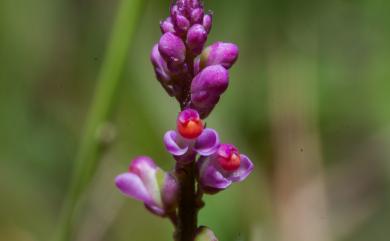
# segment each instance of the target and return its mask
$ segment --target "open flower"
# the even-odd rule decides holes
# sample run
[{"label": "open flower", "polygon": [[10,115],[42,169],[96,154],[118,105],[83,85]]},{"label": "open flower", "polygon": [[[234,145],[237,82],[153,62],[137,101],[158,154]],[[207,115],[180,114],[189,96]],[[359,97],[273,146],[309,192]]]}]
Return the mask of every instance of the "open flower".
[{"label": "open flower", "polygon": [[153,160],[145,156],[141,156],[134,159],[130,164],[128,172],[118,175],[115,180],[116,185],[121,192],[125,195],[140,201],[144,202],[146,208],[151,211],[151,212],[160,216],[164,216],[175,208],[177,200],[178,185],[174,176],[165,172],[158,167],[156,165]]},{"label": "open flower", "polygon": [[218,134],[214,129],[208,128],[204,128],[203,123],[197,111],[192,109],[187,109],[181,112],[180,111],[177,121],[177,131],[172,130],[167,132],[164,137],[164,143],[167,150],[169,152],[173,155],[178,162],[185,163],[193,161],[197,153],[198,154],[204,156],[208,156],[215,152],[219,145],[219,138]]},{"label": "open flower", "polygon": [[239,153],[237,148],[230,144],[221,144],[215,153],[209,156],[205,157],[201,157],[197,164],[199,172],[199,182],[206,193],[215,193],[228,187],[233,183],[242,181],[250,174],[254,167],[253,163],[251,161],[248,157],[244,155]]}]

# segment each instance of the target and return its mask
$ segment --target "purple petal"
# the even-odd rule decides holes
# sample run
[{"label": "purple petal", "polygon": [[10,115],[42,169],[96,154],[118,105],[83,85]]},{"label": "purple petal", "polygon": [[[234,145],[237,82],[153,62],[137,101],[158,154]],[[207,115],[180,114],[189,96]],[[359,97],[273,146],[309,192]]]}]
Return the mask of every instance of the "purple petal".
[{"label": "purple petal", "polygon": [[229,173],[228,179],[234,182],[239,182],[245,179],[252,171],[254,167],[254,166],[250,159],[246,156],[241,154],[240,156],[241,160],[241,163],[239,168],[235,171],[230,174]]},{"label": "purple petal", "polygon": [[162,190],[162,198],[165,208],[170,209],[172,209],[175,205],[177,203],[178,193],[179,187],[178,189],[178,184],[176,179],[172,174],[168,173],[165,176],[163,185]]},{"label": "purple petal", "polygon": [[161,217],[165,216],[165,210],[160,207],[156,206],[157,205],[147,204],[145,202],[145,208],[151,212],[152,213],[158,216],[162,216]]},{"label": "purple petal", "polygon": [[214,188],[219,189],[224,189],[231,185],[232,181],[224,177],[222,174],[209,158],[205,158],[205,159],[199,161],[200,169],[199,167],[200,182],[202,186]]},{"label": "purple petal", "polygon": [[141,156],[134,158],[130,164],[129,169],[129,171],[139,176],[141,176],[146,172],[155,172],[157,169],[157,167],[155,163],[150,157],[144,156]]},{"label": "purple petal", "polygon": [[153,46],[152,52],[150,58],[155,70],[156,76],[158,80],[165,84],[169,83],[171,79],[165,60],[162,58],[158,49],[158,45],[157,44]]},{"label": "purple petal", "polygon": [[116,185],[121,192],[125,195],[133,198],[140,201],[147,202],[151,202],[151,197],[141,180],[140,177],[132,173],[125,173],[117,176],[115,180]]},{"label": "purple petal", "polygon": [[194,148],[200,155],[204,156],[208,156],[214,153],[217,149],[219,145],[219,138],[218,134],[215,130],[207,127],[197,139]]},{"label": "purple petal", "polygon": [[178,116],[178,121],[182,123],[185,123],[191,120],[196,120],[200,119],[200,117],[197,111],[189,108],[180,112]]},{"label": "purple petal", "polygon": [[183,155],[187,152],[189,148],[189,142],[180,137],[180,135],[175,131],[168,131],[164,136],[164,143],[166,148],[168,152],[175,156],[179,156]]},{"label": "purple petal", "polygon": [[161,170],[161,169],[157,167],[153,160],[150,158],[145,156],[141,156],[136,158],[135,158],[130,165],[129,170],[130,172],[135,174],[140,177],[141,180],[147,191],[153,200],[153,204],[155,204],[161,206],[162,204],[159,185],[158,187],[156,173]]}]

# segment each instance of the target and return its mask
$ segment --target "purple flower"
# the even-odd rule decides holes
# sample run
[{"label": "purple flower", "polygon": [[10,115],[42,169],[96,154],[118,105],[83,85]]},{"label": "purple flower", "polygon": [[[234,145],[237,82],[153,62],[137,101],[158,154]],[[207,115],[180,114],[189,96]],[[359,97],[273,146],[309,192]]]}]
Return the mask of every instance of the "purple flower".
[{"label": "purple flower", "polygon": [[242,181],[250,174],[254,167],[253,163],[252,163],[248,157],[244,155],[239,153],[237,148],[230,144],[221,144],[215,153],[211,155],[206,157],[202,157],[197,163],[199,172],[199,182],[203,188],[205,192],[211,194],[227,188],[234,182],[238,182]]},{"label": "purple flower", "polygon": [[227,70],[221,65],[214,65],[204,68],[193,80],[191,86],[191,107],[197,110],[202,118],[207,117],[214,107],[218,102],[222,93],[227,89],[229,81],[229,74]]},{"label": "purple flower", "polygon": [[202,226],[198,228],[196,234],[195,241],[218,241],[218,240],[213,231],[209,228],[205,226]]},{"label": "purple flower", "polygon": [[203,51],[200,57],[200,69],[204,69],[202,68],[213,65],[221,65],[225,68],[228,69],[232,67],[232,66],[236,61],[238,57],[239,52],[238,48],[235,44],[229,43],[217,42],[212,45],[203,50]]},{"label": "purple flower", "polygon": [[146,208],[155,214],[160,216],[164,216],[169,212],[174,210],[177,200],[178,185],[174,176],[161,170],[159,167],[157,167],[153,160],[148,157],[141,156],[134,159],[130,164],[128,172],[118,175],[115,180],[116,185],[121,192],[125,195],[140,201],[144,202]]},{"label": "purple flower", "polygon": [[186,109],[179,114],[177,121],[177,131],[172,130],[167,132],[164,137],[164,143],[167,151],[173,155],[177,161],[184,164],[193,161],[197,153],[198,154],[204,156],[210,155],[215,152],[219,144],[219,138],[218,133],[214,130],[209,128],[203,129],[203,124],[200,119],[199,115],[196,110],[191,109]]}]

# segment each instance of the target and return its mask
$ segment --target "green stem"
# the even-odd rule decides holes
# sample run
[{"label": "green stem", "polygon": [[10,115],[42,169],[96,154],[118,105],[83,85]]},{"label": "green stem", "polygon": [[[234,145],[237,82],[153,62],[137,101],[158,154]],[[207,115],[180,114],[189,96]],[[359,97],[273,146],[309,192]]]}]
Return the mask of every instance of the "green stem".
[{"label": "green stem", "polygon": [[126,62],[129,46],[133,37],[142,4],[146,1],[138,0],[121,0],[118,11],[104,61],[98,76],[98,80],[90,110],[88,114],[85,127],[76,157],[74,171],[69,191],[63,207],[55,239],[57,241],[67,241],[72,240],[73,229],[73,225],[76,214],[77,207],[83,194],[91,180],[99,163],[101,151],[101,139],[99,139],[99,132],[109,118],[113,108],[113,105],[121,75]]}]

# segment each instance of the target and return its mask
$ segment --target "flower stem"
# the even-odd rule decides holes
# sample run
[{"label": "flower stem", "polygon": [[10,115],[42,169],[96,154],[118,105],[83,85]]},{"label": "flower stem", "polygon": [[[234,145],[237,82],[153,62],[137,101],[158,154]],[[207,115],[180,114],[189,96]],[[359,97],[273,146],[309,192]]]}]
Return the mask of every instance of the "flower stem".
[{"label": "flower stem", "polygon": [[198,209],[196,201],[195,180],[195,161],[182,167],[178,167],[177,170],[178,177],[180,184],[180,196],[178,212],[178,223],[175,234],[175,241],[193,241],[195,237],[195,233],[197,228],[197,217]]},{"label": "flower stem", "polygon": [[81,198],[92,178],[98,165],[102,148],[102,141],[99,137],[99,132],[107,121],[112,111],[117,89],[123,69],[125,65],[129,46],[133,37],[141,7],[145,1],[139,0],[121,0],[118,11],[104,61],[98,76],[98,80],[90,110],[88,114],[85,127],[76,157],[74,170],[69,191],[64,204],[54,240],[61,241],[67,241],[72,240],[73,230],[73,225],[77,213],[77,209]]}]

